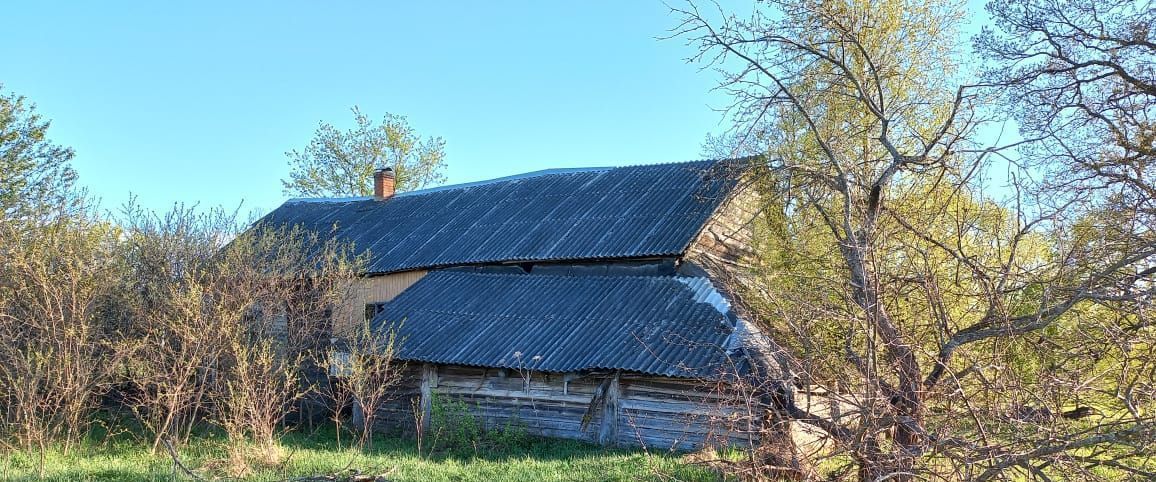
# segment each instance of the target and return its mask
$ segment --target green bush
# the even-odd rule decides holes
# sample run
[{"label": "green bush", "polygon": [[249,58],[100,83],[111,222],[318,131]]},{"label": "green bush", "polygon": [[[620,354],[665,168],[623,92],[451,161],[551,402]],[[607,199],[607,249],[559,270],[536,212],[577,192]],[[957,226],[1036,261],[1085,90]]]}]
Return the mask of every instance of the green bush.
[{"label": "green bush", "polygon": [[524,448],[530,446],[535,439],[529,433],[525,424],[516,413],[499,426],[486,427],[485,423],[479,418],[465,401],[453,398],[444,398],[435,395],[432,401],[430,426],[431,430],[431,448],[437,450],[455,451],[460,450],[471,450],[475,452],[482,450]]},{"label": "green bush", "polygon": [[435,395],[432,401],[430,426],[432,433],[431,441],[434,449],[445,449],[452,450],[474,448],[481,437],[483,430],[481,421],[471,413],[468,406],[463,401],[455,399],[445,399]]}]

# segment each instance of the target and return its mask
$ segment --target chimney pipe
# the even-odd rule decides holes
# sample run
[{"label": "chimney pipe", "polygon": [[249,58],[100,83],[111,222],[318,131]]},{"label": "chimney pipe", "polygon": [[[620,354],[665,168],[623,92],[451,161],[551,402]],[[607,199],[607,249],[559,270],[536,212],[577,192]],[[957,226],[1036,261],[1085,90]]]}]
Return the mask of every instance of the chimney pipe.
[{"label": "chimney pipe", "polygon": [[390,167],[385,168],[374,171],[374,197],[378,200],[382,200],[387,199],[393,196],[395,192],[395,173]]}]

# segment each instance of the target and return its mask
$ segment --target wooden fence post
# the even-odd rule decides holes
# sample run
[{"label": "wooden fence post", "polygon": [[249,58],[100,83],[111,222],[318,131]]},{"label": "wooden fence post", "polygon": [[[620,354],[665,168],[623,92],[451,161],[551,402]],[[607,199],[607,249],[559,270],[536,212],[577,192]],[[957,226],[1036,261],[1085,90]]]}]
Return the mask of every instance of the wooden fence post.
[{"label": "wooden fence post", "polygon": [[617,445],[619,425],[620,372],[615,372],[607,388],[605,395],[603,407],[603,414],[601,429],[599,435],[599,443],[602,445]]},{"label": "wooden fence post", "polygon": [[433,392],[433,388],[436,388],[438,384],[437,366],[432,364],[423,364],[422,371],[422,377],[420,391],[421,396],[420,405],[422,412],[422,429],[423,433],[428,432],[432,410]]}]

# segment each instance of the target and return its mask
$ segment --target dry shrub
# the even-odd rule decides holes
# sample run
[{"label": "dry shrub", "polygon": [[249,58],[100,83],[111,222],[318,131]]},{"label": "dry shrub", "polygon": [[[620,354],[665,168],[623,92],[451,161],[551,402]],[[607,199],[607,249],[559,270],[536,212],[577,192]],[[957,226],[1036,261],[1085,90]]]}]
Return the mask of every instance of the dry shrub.
[{"label": "dry shrub", "polygon": [[116,257],[109,255],[116,241],[117,229],[82,216],[57,218],[43,223],[0,222],[0,340],[0,434],[10,437],[23,449],[44,451],[54,442],[62,443],[65,453],[87,432],[99,403],[99,398],[109,387],[125,353],[117,334],[101,323],[113,285],[109,282],[121,272]]},{"label": "dry shrub", "polygon": [[249,438],[265,449],[276,446],[277,430],[296,402],[318,386],[325,373],[312,363],[328,345],[330,319],[336,305],[346,300],[357,266],[339,245],[293,229],[257,229],[238,237],[221,254],[216,265],[221,286],[226,287],[221,296],[222,304],[235,307],[234,316],[223,318],[220,329],[229,337],[222,354],[222,381],[217,392],[219,422],[232,439]]},{"label": "dry shrub", "polygon": [[778,367],[757,361],[760,357],[753,357],[754,363],[726,364],[717,378],[702,388],[711,394],[715,404],[708,413],[707,418],[710,434],[702,451],[689,455],[688,462],[709,466],[728,476],[743,480],[811,480],[816,474],[812,464],[815,446],[801,442],[799,428],[783,410],[783,398],[795,396],[795,388]]},{"label": "dry shrub", "polygon": [[372,447],[372,433],[379,409],[393,398],[396,387],[406,364],[394,359],[400,341],[396,336],[397,330],[374,329],[369,323],[365,323],[345,334],[339,347],[335,347],[330,353],[331,363],[341,380],[341,387],[356,404],[355,408],[359,414],[354,421],[360,432],[359,447]]},{"label": "dry shrub", "polygon": [[[318,361],[329,353],[333,309],[347,300],[361,262],[339,244],[293,228],[249,228],[236,222],[235,215],[216,210],[201,212],[180,205],[162,216],[128,205],[119,228],[94,216],[70,214],[36,222],[4,222],[0,227],[0,335],[8,341],[0,345],[0,434],[26,449],[46,450],[59,441],[67,451],[89,428],[104,394],[113,387],[109,401],[127,406],[152,439],[154,452],[167,440],[184,443],[198,427],[217,427],[229,436],[233,461],[263,465],[280,457],[279,435],[294,404],[328,377]],[[373,380],[381,380],[382,370],[372,367]]]},{"label": "dry shrub", "polygon": [[130,227],[124,251],[133,274],[127,278],[127,320],[134,337],[142,341],[140,356],[134,358],[127,397],[142,424],[153,434],[155,448],[165,437],[184,442],[196,427],[207,421],[225,430],[234,448],[241,450],[251,441],[258,447],[274,447],[284,418],[313,386],[317,372],[307,373],[309,362],[327,343],[332,306],[345,297],[358,265],[343,247],[296,229],[254,229],[243,232],[233,216],[216,210],[201,214],[180,206],[162,217],[129,209],[126,224]]},{"label": "dry shrub", "polygon": [[123,279],[125,322],[131,335],[141,342],[142,349],[132,361],[124,389],[124,401],[132,408],[142,426],[152,434],[154,452],[165,437],[182,444],[209,408],[210,389],[217,376],[217,366],[227,339],[219,327],[219,304],[215,302],[214,288],[206,283],[203,276],[221,242],[218,238],[230,229],[230,220],[218,212],[202,215],[179,206],[162,217],[129,207],[125,217],[126,233],[121,252],[131,273]]}]

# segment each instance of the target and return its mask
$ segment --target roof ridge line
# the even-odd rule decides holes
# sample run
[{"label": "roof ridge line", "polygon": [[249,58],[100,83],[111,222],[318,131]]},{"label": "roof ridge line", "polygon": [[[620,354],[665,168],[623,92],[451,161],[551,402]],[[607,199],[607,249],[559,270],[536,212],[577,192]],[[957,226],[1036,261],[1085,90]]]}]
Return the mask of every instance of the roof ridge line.
[{"label": "roof ridge line", "polygon": [[586,172],[602,172],[620,169],[654,167],[701,163],[707,162],[715,163],[729,159],[699,159],[697,160],[671,161],[648,164],[632,164],[612,166],[589,167],[553,168],[516,174],[495,178],[456,184],[446,185],[398,193],[394,197],[401,197],[424,194],[448,190],[474,187],[493,183],[540,177],[551,175],[570,174]]},{"label": "roof ridge line", "polygon": [[373,196],[353,196],[349,197],[306,197],[290,198],[285,201],[285,203],[329,203],[352,202],[358,202],[373,199]]},{"label": "roof ridge line", "polygon": [[400,192],[394,195],[393,198],[426,194],[448,190],[469,188],[493,183],[545,176],[550,175],[586,172],[595,172],[608,171],[619,167],[617,166],[606,166],[602,167],[588,167],[558,168],[546,169],[515,174],[496,178],[433,187],[410,191]]},{"label": "roof ridge line", "polygon": [[[494,183],[562,174],[571,174],[587,172],[603,172],[618,169],[639,168],[701,163],[707,162],[715,163],[734,159],[699,159],[693,160],[663,162],[648,164],[632,164],[613,166],[587,167],[555,168],[532,171],[494,178],[461,183],[438,186],[396,193],[392,198],[407,197],[457,189],[462,189],[486,185]],[[351,197],[303,197],[286,199],[285,203],[300,203],[304,202],[327,203],[356,202],[374,199],[373,196],[355,196]]]},{"label": "roof ridge line", "polygon": [[695,279],[710,280],[708,276],[668,275],[618,275],[610,274],[588,275],[546,274],[522,273],[510,273],[462,270],[456,267],[429,270],[426,276],[437,274],[446,274],[480,276],[501,277],[552,278],[577,279],[651,279],[674,280],[691,280]]}]

